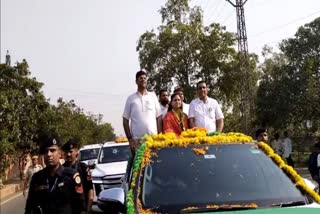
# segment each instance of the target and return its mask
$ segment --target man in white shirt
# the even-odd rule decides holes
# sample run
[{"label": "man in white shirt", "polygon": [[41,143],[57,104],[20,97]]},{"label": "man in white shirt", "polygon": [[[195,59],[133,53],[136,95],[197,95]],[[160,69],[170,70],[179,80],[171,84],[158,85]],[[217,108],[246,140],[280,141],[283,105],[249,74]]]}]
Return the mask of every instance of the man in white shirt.
[{"label": "man in white shirt", "polygon": [[294,163],[291,156],[292,150],[292,143],[291,139],[290,139],[287,131],[285,131],[284,134],[285,140],[284,138],[283,147],[283,154],[286,159],[288,165],[292,166],[293,167],[294,167]]},{"label": "man in white shirt", "polygon": [[169,94],[167,90],[168,89],[161,89],[159,92],[159,97],[160,107],[160,111],[162,116],[162,120],[163,119],[167,112],[169,105]]},{"label": "man in white shirt", "polygon": [[38,156],[32,156],[31,161],[32,159],[32,165],[30,166],[29,167],[27,171],[26,178],[24,184],[23,192],[23,196],[26,196],[26,192],[27,188],[29,185],[32,177],[34,173],[38,172],[38,171],[42,170],[43,167],[42,166],[38,164]]},{"label": "man in white shirt", "polygon": [[279,132],[278,134],[277,132],[274,136],[275,139],[272,141],[271,145],[273,149],[277,154],[282,155],[283,150],[282,145],[283,144],[281,139],[280,138]]},{"label": "man in white shirt", "polygon": [[224,124],[224,122],[223,118],[224,118],[222,111],[217,101],[214,99],[207,96],[208,90],[208,89],[205,82],[201,81],[197,83],[197,88],[198,98],[194,99],[190,104],[189,115],[188,114],[190,127],[200,127],[204,128],[209,132],[222,132]]},{"label": "man in white shirt", "polygon": [[189,111],[189,104],[185,103],[184,94],[183,88],[180,86],[179,86],[175,88],[174,93],[176,93],[180,96],[183,103],[182,102],[182,107],[183,113],[185,113],[188,117]]},{"label": "man in white shirt", "polygon": [[[137,71],[136,76],[137,91],[128,97],[125,106],[123,114],[123,125],[126,136],[128,138],[130,147],[133,153],[139,146],[141,144],[140,139],[146,134],[150,135],[160,133],[162,130],[162,119],[161,115],[159,102],[155,93],[147,91],[147,76],[146,72],[142,71]],[[128,124],[130,120],[130,125]]]}]

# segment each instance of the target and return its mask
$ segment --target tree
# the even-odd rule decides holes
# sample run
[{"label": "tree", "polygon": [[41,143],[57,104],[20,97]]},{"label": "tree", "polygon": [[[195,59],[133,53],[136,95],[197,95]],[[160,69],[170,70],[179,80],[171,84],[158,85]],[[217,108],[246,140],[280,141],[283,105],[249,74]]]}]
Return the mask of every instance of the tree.
[{"label": "tree", "polygon": [[57,101],[57,105],[51,107],[53,112],[50,118],[50,124],[48,124],[46,131],[50,130],[58,134],[63,143],[72,138],[76,138],[79,139],[82,145],[88,144],[101,143],[106,141],[110,141],[115,139],[114,131],[110,123],[102,123],[102,115],[85,114],[83,109],[82,109],[75,104],[74,100],[70,100],[69,102],[65,102],[61,97]]},{"label": "tree", "polygon": [[265,47],[263,52],[263,56],[265,57],[263,64],[260,65],[260,82],[257,94],[257,119],[261,124],[265,124],[270,127],[270,126],[276,129],[282,129],[286,127],[290,122],[292,108],[290,104],[288,93],[291,91],[287,89],[292,88],[291,81],[287,76],[286,71],[285,73],[287,62],[286,57],[281,53],[274,53],[271,48]]},{"label": "tree", "polygon": [[34,141],[34,139],[37,135],[38,128],[40,119],[45,115],[43,115],[44,109],[48,107],[48,103],[41,90],[43,84],[38,82],[35,78],[31,78],[27,63],[24,59],[21,63],[18,63],[14,66],[1,65],[0,74],[0,129],[1,148],[6,152],[0,154],[1,163],[0,172],[3,172],[4,168],[8,165],[8,155],[14,153],[16,157],[19,157],[19,163],[21,163],[25,155],[37,149],[37,146]]},{"label": "tree", "polygon": [[166,7],[161,8],[160,13],[162,16],[162,24],[158,29],[158,34],[154,30],[145,32],[139,39],[137,49],[139,53],[140,66],[147,69],[150,73],[149,81],[154,84],[156,92],[165,87],[169,88],[175,83],[182,85],[185,89],[185,95],[188,100],[192,99],[194,96],[193,88],[196,82],[201,78],[207,81],[211,84],[215,84],[218,80],[217,76],[221,75],[222,71],[231,70],[232,64],[236,53],[233,47],[235,40],[234,34],[226,32],[219,24],[214,24],[204,27],[202,21],[202,12],[199,7],[189,8],[188,0],[180,1],[169,0],[166,4]]},{"label": "tree", "polygon": [[[153,85],[156,92],[163,88],[170,88],[173,84],[178,84],[184,87],[186,100],[189,101],[195,97],[195,85],[200,80],[206,81],[210,89],[209,96],[217,98],[223,106],[225,112],[231,112],[226,114],[226,118],[234,121],[231,126],[226,125],[226,129],[233,128],[240,130],[240,97],[239,88],[243,85],[242,78],[243,74],[239,67],[239,56],[237,52],[234,48],[237,40],[234,34],[226,31],[224,27],[214,22],[208,26],[203,26],[202,13],[201,8],[196,6],[192,8],[189,7],[189,0],[168,0],[165,6],[160,9],[160,13],[162,18],[162,23],[157,30],[148,31],[142,34],[138,42],[137,49],[139,56],[140,66],[149,70],[149,82]],[[249,55],[249,67],[250,79],[256,87],[257,77],[255,73],[257,58],[255,55]]]},{"label": "tree", "polygon": [[319,128],[320,111],[317,107],[320,101],[320,42],[319,38],[320,34],[320,18],[318,18],[313,21],[299,28],[294,38],[290,38],[283,41],[280,45],[280,50],[285,54],[288,59],[288,76],[292,82],[293,87],[291,89],[290,98],[293,102],[291,103],[295,117],[293,122],[297,125],[303,123],[305,124],[306,120],[312,121],[314,130]]},{"label": "tree", "polygon": [[43,85],[34,78],[29,77],[31,76],[27,63],[24,59],[21,63],[17,63],[14,67],[0,64],[0,175],[7,168],[13,158],[19,157],[19,166],[23,167],[22,163],[28,153],[38,153],[39,143],[40,137],[47,133],[56,132],[63,142],[73,137],[79,138],[82,144],[100,143],[104,141],[114,140],[115,136],[112,126],[108,123],[102,123],[102,115],[91,115],[85,114],[83,110],[75,104],[73,100],[65,103],[62,98],[58,100],[57,106],[51,105],[45,97],[41,90]]},{"label": "tree", "polygon": [[258,95],[258,117],[262,120],[266,121],[269,125],[277,128],[293,126],[297,130],[306,130],[306,124],[312,124],[311,131],[315,132],[319,130],[320,120],[320,111],[317,107],[320,100],[320,40],[318,39],[320,35],[320,18],[314,19],[314,21],[299,28],[294,37],[284,40],[280,44],[280,53],[272,53],[270,58],[266,58],[261,68],[262,74]]}]

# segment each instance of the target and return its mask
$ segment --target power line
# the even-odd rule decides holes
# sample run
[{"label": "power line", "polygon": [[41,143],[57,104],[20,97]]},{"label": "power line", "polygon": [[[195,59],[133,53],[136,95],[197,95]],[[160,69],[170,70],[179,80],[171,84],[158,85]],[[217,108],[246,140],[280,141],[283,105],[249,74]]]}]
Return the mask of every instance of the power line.
[{"label": "power line", "polygon": [[220,6],[223,1],[221,0],[215,5],[217,6],[213,7],[212,8],[210,11],[210,16],[208,12],[208,16],[206,17],[208,17],[208,21],[210,21],[213,17],[215,14],[215,12]]},{"label": "power line", "polygon": [[226,25],[228,20],[230,19],[230,16],[231,18],[234,13],[234,12],[235,11],[231,10],[226,17],[221,23],[222,25]]},{"label": "power line", "polygon": [[260,35],[263,34],[274,31],[280,28],[282,28],[286,26],[290,25],[296,22],[304,19],[314,15],[320,13],[320,10],[317,11],[307,15],[293,20],[284,24],[279,25],[268,30],[263,31],[256,34],[250,35],[248,36],[253,37],[255,37]]}]

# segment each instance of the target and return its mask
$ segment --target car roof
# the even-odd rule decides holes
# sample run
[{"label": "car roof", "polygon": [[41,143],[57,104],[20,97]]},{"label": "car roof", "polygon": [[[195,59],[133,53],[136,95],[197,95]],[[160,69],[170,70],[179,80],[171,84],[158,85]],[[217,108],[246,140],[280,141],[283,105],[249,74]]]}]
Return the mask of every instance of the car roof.
[{"label": "car roof", "polygon": [[84,146],[80,148],[80,150],[93,149],[97,148],[101,148],[102,144],[90,144],[88,145],[84,145]]},{"label": "car roof", "polygon": [[129,142],[122,142],[108,141],[110,142],[105,142],[102,147],[107,147],[120,146],[124,146],[129,145]]}]

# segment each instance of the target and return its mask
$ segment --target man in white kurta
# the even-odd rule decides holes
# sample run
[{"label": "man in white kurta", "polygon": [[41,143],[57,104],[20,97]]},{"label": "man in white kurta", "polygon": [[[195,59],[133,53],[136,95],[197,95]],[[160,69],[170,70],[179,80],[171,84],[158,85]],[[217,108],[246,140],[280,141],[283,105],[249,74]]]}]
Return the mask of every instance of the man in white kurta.
[{"label": "man in white kurta", "polygon": [[189,114],[188,116],[189,118],[190,127],[200,127],[205,128],[207,132],[222,132],[223,128],[223,119],[224,117],[221,109],[217,101],[214,99],[207,96],[208,90],[205,82],[204,81],[200,81],[197,85],[198,98],[195,99],[190,103]]},{"label": "man in white kurta", "polygon": [[139,139],[146,134],[150,135],[151,134],[157,134],[158,132],[157,127],[157,123],[156,118],[161,115],[160,108],[156,95],[152,92],[146,91],[143,95],[138,92],[136,92],[128,97],[124,110],[123,117],[129,120],[130,118],[130,129],[132,134],[132,138],[135,140]]},{"label": "man in white kurta", "polygon": [[138,90],[127,98],[123,114],[123,124],[124,130],[129,141],[130,146],[132,151],[136,150],[140,144],[140,139],[146,134],[150,135],[160,133],[162,128],[162,119],[161,115],[159,102],[154,92],[147,92],[147,74],[143,71],[139,71],[136,75],[136,83],[138,87]]},{"label": "man in white kurta", "polygon": [[283,145],[283,156],[286,158],[287,164],[293,167],[294,167],[294,163],[291,156],[292,150],[292,142],[287,131],[285,131],[284,134],[285,140],[284,138]]}]

